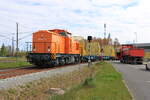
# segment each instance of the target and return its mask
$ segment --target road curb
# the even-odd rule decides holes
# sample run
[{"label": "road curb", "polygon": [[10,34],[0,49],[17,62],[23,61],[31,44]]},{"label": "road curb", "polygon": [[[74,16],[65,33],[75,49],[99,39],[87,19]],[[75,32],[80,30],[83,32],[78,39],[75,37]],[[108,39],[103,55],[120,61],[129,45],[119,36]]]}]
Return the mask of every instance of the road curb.
[{"label": "road curb", "polygon": [[132,98],[132,100],[135,100],[133,93],[131,91],[125,81],[126,80],[122,80],[122,81],[125,85],[125,86],[129,92]]},{"label": "road curb", "polygon": [[[131,91],[126,83],[126,82],[127,81],[123,80],[122,81],[130,94],[132,98],[132,100],[135,100],[133,93]],[[119,70],[115,68],[113,64],[112,65],[116,72],[120,73],[122,75],[119,71]]]}]

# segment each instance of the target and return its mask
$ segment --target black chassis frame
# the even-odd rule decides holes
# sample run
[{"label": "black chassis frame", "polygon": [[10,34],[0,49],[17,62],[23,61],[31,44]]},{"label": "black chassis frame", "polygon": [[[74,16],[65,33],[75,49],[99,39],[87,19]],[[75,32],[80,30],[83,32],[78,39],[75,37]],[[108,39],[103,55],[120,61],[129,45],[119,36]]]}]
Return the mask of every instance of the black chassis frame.
[{"label": "black chassis frame", "polygon": [[80,54],[59,54],[45,53],[28,53],[27,56],[27,61],[31,63],[32,64],[40,66],[43,65],[51,65],[55,66],[74,63],[79,63],[81,59]]}]

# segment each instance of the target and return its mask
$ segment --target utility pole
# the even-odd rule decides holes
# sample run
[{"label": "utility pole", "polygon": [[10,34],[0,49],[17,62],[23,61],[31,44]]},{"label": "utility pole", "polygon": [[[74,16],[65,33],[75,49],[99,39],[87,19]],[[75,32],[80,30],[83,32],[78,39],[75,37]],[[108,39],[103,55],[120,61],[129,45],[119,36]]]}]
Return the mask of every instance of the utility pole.
[{"label": "utility pole", "polygon": [[14,37],[12,35],[12,56],[14,56]]},{"label": "utility pole", "polygon": [[135,36],[134,45],[136,48],[137,40],[137,32],[134,32]]},{"label": "utility pole", "polygon": [[136,37],[135,41],[136,41],[137,44],[137,32],[134,32]]},{"label": "utility pole", "polygon": [[18,56],[18,50],[19,52],[18,43],[18,23],[16,23],[16,56]]},{"label": "utility pole", "polygon": [[104,38],[106,38],[106,23],[104,23]]}]

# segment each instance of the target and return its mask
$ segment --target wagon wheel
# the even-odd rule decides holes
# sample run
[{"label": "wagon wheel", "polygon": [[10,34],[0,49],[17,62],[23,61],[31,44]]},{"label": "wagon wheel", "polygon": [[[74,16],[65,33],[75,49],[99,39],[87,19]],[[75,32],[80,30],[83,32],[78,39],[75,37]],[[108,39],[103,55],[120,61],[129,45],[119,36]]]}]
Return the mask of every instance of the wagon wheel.
[{"label": "wagon wheel", "polygon": [[147,65],[146,63],[145,67],[146,65],[146,70],[150,70]]},{"label": "wagon wheel", "polygon": [[137,59],[135,58],[134,60],[134,64],[137,64]]}]

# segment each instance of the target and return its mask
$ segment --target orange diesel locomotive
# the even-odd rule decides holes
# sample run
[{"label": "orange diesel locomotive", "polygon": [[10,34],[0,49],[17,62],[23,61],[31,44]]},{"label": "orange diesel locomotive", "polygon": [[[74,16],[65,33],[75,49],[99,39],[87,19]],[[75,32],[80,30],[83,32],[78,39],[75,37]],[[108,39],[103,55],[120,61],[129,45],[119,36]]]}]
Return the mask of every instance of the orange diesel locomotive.
[{"label": "orange diesel locomotive", "polygon": [[33,33],[32,42],[32,48],[31,52],[29,52],[27,56],[27,60],[31,63],[37,65],[45,65],[45,64],[57,66],[58,65],[62,65],[72,63],[76,63],[80,62],[80,56],[79,43],[71,38],[71,33],[67,32],[68,31],[57,29],[53,29],[55,30],[41,30],[37,32]]}]

